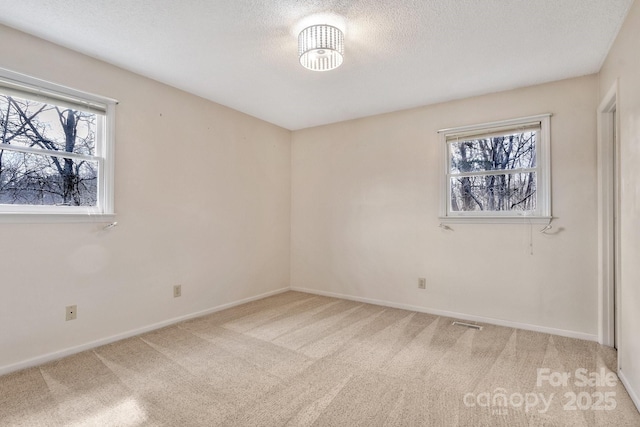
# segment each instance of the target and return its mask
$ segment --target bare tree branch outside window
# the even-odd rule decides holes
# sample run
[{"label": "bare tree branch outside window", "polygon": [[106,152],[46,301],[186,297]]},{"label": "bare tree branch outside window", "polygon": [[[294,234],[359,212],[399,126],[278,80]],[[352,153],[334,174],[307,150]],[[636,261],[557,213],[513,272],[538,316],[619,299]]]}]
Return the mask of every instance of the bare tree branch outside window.
[{"label": "bare tree branch outside window", "polygon": [[481,137],[462,140],[450,141],[449,148],[451,211],[536,211],[536,139],[538,134],[535,130],[494,136]]},{"label": "bare tree branch outside window", "polygon": [[[66,153],[89,156],[95,156],[97,119],[95,114],[18,97],[0,94],[0,204],[82,206],[95,206],[97,202],[97,185],[98,161],[86,160],[65,156]],[[31,150],[27,152],[18,150],[22,147]]]}]

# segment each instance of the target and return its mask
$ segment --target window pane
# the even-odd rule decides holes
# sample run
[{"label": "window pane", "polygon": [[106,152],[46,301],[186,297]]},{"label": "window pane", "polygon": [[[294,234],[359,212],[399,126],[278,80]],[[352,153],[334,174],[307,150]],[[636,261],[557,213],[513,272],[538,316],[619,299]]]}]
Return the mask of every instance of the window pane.
[{"label": "window pane", "polygon": [[455,174],[469,172],[475,172],[501,170],[509,170],[536,167],[536,147],[537,131],[520,133],[509,133],[505,135],[459,141],[449,143],[450,151],[450,173]]},{"label": "window pane", "polygon": [[0,150],[0,204],[29,205],[97,206],[97,179],[98,163],[94,161],[86,161],[4,150]]},{"label": "window pane", "polygon": [[534,211],[536,207],[536,172],[521,173],[462,177],[451,177],[451,211]]},{"label": "window pane", "polygon": [[93,113],[85,112],[0,93],[0,144],[5,144],[90,155],[95,155],[95,142],[98,116]]}]

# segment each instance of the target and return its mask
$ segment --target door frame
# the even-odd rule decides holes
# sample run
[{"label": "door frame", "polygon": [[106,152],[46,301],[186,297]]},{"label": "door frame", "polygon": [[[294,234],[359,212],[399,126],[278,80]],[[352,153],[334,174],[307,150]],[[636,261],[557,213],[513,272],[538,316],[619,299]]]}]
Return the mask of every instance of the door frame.
[{"label": "door frame", "polygon": [[619,345],[616,341],[616,324],[614,316],[619,315],[620,306],[614,301],[619,297],[614,290],[616,279],[618,283],[617,290],[620,291],[619,279],[616,275],[616,258],[618,263],[620,255],[616,250],[615,245],[619,242],[614,221],[614,207],[619,201],[614,189],[616,184],[615,171],[616,161],[614,133],[619,141],[619,128],[614,119],[616,110],[619,117],[618,100],[618,83],[617,79],[602,100],[597,110],[597,129],[598,207],[598,342],[603,345],[610,346]]}]

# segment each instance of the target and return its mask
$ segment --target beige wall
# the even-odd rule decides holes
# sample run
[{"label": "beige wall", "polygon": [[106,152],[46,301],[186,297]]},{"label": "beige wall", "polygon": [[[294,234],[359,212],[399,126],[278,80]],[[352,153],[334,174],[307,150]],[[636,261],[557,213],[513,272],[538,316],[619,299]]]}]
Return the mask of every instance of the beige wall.
[{"label": "beige wall", "polygon": [[[118,99],[116,122],[116,179],[115,198],[118,226],[108,232],[102,231],[103,224],[20,224],[0,223],[0,290],[0,372],[8,371],[43,356],[225,304],[289,286],[290,196],[290,132],[205,100],[10,29],[0,26],[0,66],[78,89]],[[78,320],[65,323],[64,308],[71,304],[78,304]],[[182,298],[172,299],[172,285],[182,283]]]},{"label": "beige wall", "polygon": [[637,404],[640,408],[640,262],[640,185],[640,109],[640,58],[639,54],[640,26],[640,4],[637,0],[631,8],[624,24],[600,72],[600,94],[602,98],[617,79],[619,95],[617,109],[619,119],[621,194],[621,278],[620,282],[621,296],[619,335],[619,353],[620,368],[628,389]]},{"label": "beige wall", "polygon": [[[597,332],[597,250],[596,137],[597,77],[595,75],[294,132],[292,142],[292,242],[291,283],[293,287],[419,308],[434,312],[451,312],[497,320],[503,323],[592,339]],[[543,225],[511,224],[451,224],[452,232],[439,228],[440,164],[438,129],[532,115],[552,112],[551,129],[552,177],[553,235],[539,234]],[[418,277],[427,277],[427,290],[417,289]]]}]

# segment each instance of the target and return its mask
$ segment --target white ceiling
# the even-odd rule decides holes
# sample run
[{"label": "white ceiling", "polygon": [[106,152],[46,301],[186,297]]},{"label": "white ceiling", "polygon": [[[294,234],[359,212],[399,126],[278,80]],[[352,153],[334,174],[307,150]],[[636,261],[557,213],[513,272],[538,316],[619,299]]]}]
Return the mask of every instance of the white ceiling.
[{"label": "white ceiling", "polygon": [[[598,71],[633,0],[271,0],[0,0],[0,23],[35,35],[292,130],[593,73]],[[325,19],[345,29],[345,62],[338,70],[321,73],[306,70],[299,65],[297,55],[297,32],[317,14],[331,14]]]}]

